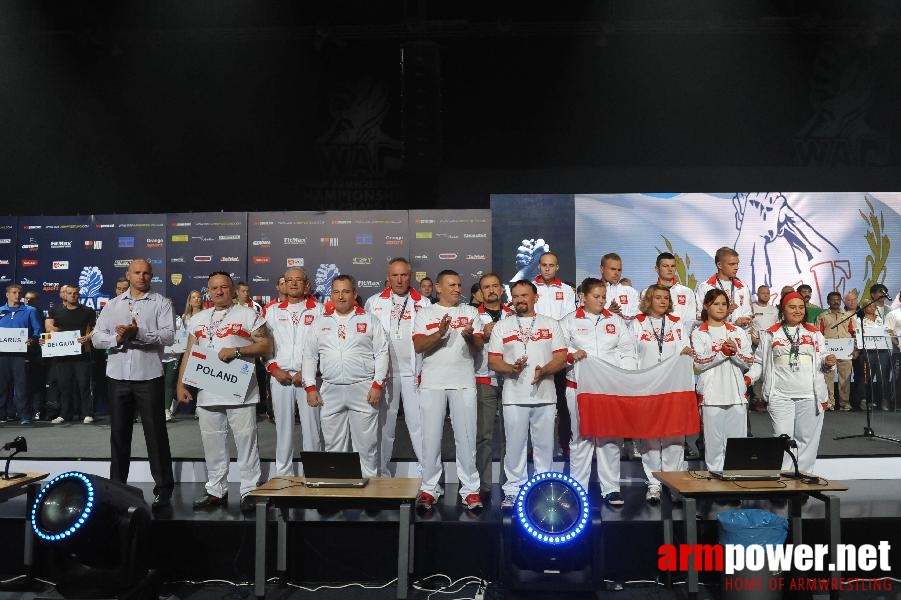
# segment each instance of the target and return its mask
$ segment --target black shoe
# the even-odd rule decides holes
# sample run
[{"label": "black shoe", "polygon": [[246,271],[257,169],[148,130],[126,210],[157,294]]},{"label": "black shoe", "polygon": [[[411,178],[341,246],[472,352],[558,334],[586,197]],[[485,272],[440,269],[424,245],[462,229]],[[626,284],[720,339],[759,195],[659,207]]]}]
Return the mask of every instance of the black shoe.
[{"label": "black shoe", "polygon": [[240,502],[240,510],[243,512],[251,512],[255,510],[257,503],[260,499],[253,497],[249,495],[245,495]]},{"label": "black shoe", "polygon": [[170,496],[167,494],[157,494],[154,498],[152,505],[153,510],[160,509],[170,507]]},{"label": "black shoe", "polygon": [[211,508],[219,506],[225,506],[227,503],[227,492],[222,498],[211,495],[207,493],[195,500],[192,506],[196,509],[200,509]]}]

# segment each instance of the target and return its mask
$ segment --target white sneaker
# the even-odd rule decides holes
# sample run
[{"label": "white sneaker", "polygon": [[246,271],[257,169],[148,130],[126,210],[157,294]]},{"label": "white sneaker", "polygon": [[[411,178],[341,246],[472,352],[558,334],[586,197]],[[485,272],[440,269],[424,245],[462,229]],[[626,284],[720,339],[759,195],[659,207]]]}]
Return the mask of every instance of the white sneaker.
[{"label": "white sneaker", "polygon": [[83,421],[84,424],[91,424],[94,422],[94,418],[90,416],[86,416]]},{"label": "white sneaker", "polygon": [[66,420],[61,417],[57,417],[50,422],[53,424],[60,424],[66,422],[64,421]]},{"label": "white sneaker", "polygon": [[506,495],[503,500],[501,504],[501,508],[512,508],[515,504],[516,496],[512,495]]},{"label": "white sneaker", "polygon": [[649,485],[646,494],[646,501],[652,504],[656,504],[660,502],[661,498],[661,487],[658,483],[658,485]]},{"label": "white sneaker", "polygon": [[173,416],[172,411],[166,408],[165,413],[165,421],[167,422],[171,422],[175,420]]}]

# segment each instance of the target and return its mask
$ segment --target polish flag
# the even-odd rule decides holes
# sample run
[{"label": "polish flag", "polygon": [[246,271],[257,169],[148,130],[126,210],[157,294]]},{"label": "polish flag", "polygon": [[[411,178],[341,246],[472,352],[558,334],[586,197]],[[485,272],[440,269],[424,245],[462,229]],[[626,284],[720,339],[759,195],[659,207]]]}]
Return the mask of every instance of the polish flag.
[{"label": "polish flag", "polygon": [[589,357],[575,364],[580,425],[580,435],[590,437],[656,438],[696,434],[700,428],[699,414],[694,384],[692,356],[678,355],[652,367],[635,371],[624,370],[597,358]]}]

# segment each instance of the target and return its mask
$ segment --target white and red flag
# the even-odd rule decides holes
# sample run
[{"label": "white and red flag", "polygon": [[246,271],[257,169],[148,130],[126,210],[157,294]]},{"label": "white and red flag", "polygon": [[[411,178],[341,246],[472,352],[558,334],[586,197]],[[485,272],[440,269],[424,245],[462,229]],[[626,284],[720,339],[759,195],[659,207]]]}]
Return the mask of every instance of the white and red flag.
[{"label": "white and red flag", "polygon": [[588,437],[609,437],[654,438],[697,434],[700,428],[699,415],[694,384],[693,361],[690,355],[678,355],[648,368],[635,371],[625,370],[597,358],[589,357],[574,364],[581,435]]}]

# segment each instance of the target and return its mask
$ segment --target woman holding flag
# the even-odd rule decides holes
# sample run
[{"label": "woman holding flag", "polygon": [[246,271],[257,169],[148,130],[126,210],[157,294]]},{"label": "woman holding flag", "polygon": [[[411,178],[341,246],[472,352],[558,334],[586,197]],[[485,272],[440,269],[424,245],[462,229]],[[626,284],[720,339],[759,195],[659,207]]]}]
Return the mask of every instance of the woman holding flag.
[{"label": "woman holding flag", "polygon": [[[648,369],[678,354],[693,354],[688,337],[683,328],[683,324],[680,318],[672,314],[673,308],[670,289],[664,285],[654,284],[646,289],[639,306],[640,312],[632,323],[636,340],[639,369]],[[648,482],[646,500],[650,503],[655,504],[660,501],[661,484],[653,475],[653,471],[676,471],[685,470],[683,443],[684,436],[641,439],[641,453],[642,463]]]},{"label": "woman holding flag", "polygon": [[620,447],[623,437],[584,437],[580,434],[579,413],[573,364],[588,357],[595,357],[623,369],[634,370],[637,365],[634,337],[629,325],[620,317],[605,309],[607,287],[600,279],[587,278],[582,282],[580,298],[583,306],[563,318],[560,323],[564,338],[568,346],[566,378],[566,398],[572,422],[572,439],[570,443],[570,475],[587,490],[591,472],[592,450],[596,449],[598,476],[604,501],[616,507],[625,503],[620,492]]},{"label": "woman holding flag", "polygon": [[[811,472],[814,468],[823,422],[823,416],[828,400],[828,391],[822,373],[832,370],[836,363],[836,356],[822,354],[825,343],[822,333],[814,326],[805,322],[806,308],[804,298],[798,292],[791,292],[780,298],[781,321],[760,333],[760,342],[747,378],[751,383],[762,377],[762,392],[767,404],[776,437],[785,433],[796,442],[798,466],[801,471]],[[788,470],[792,463],[786,454],[783,469]]]},{"label": "woman holding flag", "polygon": [[705,458],[708,471],[723,470],[726,440],[731,437],[747,437],[747,384],[744,374],[754,359],[751,353],[751,342],[745,330],[725,321],[729,315],[729,297],[722,289],[714,288],[707,291],[703,299],[700,325],[691,334],[691,345],[695,352],[695,365],[699,373],[697,384],[698,401],[700,405],[705,439]]}]

